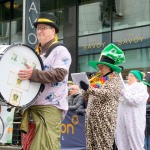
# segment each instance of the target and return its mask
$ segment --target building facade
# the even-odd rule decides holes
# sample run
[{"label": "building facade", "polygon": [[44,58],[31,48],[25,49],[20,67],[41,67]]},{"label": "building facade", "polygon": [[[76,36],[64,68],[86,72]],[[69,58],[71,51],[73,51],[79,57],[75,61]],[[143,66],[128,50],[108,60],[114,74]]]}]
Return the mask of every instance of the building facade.
[{"label": "building facade", "polygon": [[122,73],[123,79],[125,79],[129,71],[129,70],[136,69],[140,70],[146,73],[150,72],[150,0],[0,0],[0,44],[5,44],[10,45],[14,43],[23,43],[33,48],[37,45],[36,31],[32,24],[36,21],[39,12],[47,12],[52,13],[57,16],[57,23],[60,29],[58,36],[59,37],[59,41],[64,43],[69,50],[71,54],[73,62],[71,66],[70,73],[79,72],[91,72],[95,71],[88,65],[88,61],[98,60],[101,52],[105,46],[106,46],[110,43],[114,43],[124,51],[126,58],[126,62],[122,65],[124,69]]},{"label": "building facade", "polygon": [[101,52],[105,46],[110,43],[114,43],[124,51],[126,57],[126,61],[123,65],[124,69],[123,74],[124,80],[128,71],[132,69],[138,69],[145,72],[149,72],[150,70],[150,1],[148,0],[80,0],[50,0],[52,1],[44,0],[33,0],[29,1],[25,0],[0,0],[0,43],[5,43],[9,45],[13,43],[24,43],[34,48],[37,43],[36,34],[32,24],[37,18],[39,12],[47,12],[54,13],[57,17],[60,30],[58,36],[60,41],[63,41],[68,48],[72,56],[73,61],[71,67],[70,73],[75,72],[94,71],[88,64],[87,62],[93,60],[98,60]]}]

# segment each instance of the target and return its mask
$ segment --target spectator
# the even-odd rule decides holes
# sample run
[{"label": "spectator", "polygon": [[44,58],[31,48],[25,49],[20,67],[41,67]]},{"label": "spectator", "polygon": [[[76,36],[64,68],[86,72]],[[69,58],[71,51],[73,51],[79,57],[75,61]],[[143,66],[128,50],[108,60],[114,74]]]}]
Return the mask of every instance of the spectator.
[{"label": "spectator", "polygon": [[148,95],[146,86],[141,82],[143,79],[143,73],[138,70],[131,70],[128,75],[128,81],[127,79],[128,84],[125,87],[125,89],[122,89],[121,94],[120,100],[118,108],[118,112],[116,129],[115,140],[118,150],[144,150],[144,141],[145,133],[144,135],[146,120],[146,106],[147,100],[149,95]]},{"label": "spectator", "polygon": [[81,92],[80,94],[80,89],[78,85],[71,85],[70,88],[70,92],[71,94],[68,98],[69,110],[73,110],[74,111],[78,109],[82,103],[83,102],[83,98]]},{"label": "spectator", "polygon": [[[81,104],[77,110],[76,109],[76,113],[79,115],[83,115],[82,116],[86,113],[87,104],[88,104],[89,95],[85,92],[83,92],[82,96],[83,94],[83,100]],[[86,72],[87,75],[89,80],[98,72]]]},{"label": "spectator", "polygon": [[70,92],[70,86],[74,84],[72,81],[68,81],[67,83],[68,89],[68,97],[71,93]]},{"label": "spectator", "polygon": [[77,108],[76,112],[78,115],[82,115],[83,116],[86,112],[86,110],[88,102],[88,97],[84,97],[82,102],[78,109]]},{"label": "spectator", "polygon": [[150,150],[150,75],[149,72],[146,76],[144,81],[143,82],[146,86],[147,84],[147,90],[149,94],[149,97],[147,101],[147,105],[146,118],[146,123],[145,138],[145,147],[144,145],[145,150]]}]

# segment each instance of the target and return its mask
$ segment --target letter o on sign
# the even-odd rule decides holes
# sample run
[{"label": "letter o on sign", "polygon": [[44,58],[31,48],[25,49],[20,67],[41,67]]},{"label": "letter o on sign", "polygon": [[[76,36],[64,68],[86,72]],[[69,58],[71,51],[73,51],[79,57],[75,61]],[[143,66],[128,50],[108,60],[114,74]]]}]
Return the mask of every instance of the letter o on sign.
[{"label": "letter o on sign", "polygon": [[37,38],[35,34],[34,33],[30,33],[28,36],[28,41],[29,43],[34,45],[35,43],[36,45],[37,39]]}]

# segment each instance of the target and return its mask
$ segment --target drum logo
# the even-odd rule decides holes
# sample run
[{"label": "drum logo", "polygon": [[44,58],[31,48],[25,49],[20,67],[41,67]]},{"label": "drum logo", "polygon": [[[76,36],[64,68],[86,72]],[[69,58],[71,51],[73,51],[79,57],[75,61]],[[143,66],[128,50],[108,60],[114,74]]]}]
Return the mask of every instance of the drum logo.
[{"label": "drum logo", "polygon": [[15,106],[19,106],[21,98],[21,92],[14,90],[12,90],[10,96],[9,103]]},{"label": "drum logo", "polygon": [[17,54],[13,53],[12,58],[11,56],[11,60],[16,61],[17,61],[17,56],[18,58]]},{"label": "drum logo", "polygon": [[21,86],[21,83],[22,81],[19,77],[17,80],[17,85]]}]

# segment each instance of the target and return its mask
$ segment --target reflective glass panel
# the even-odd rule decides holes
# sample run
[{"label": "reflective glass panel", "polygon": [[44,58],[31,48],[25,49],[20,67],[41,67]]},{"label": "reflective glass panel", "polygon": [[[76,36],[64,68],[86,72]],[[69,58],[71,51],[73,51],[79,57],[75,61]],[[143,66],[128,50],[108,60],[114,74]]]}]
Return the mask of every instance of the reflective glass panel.
[{"label": "reflective glass panel", "polygon": [[18,42],[22,42],[22,11],[23,7],[22,2],[24,1],[20,0],[15,0],[13,1],[8,1],[5,3],[0,4],[0,36],[0,43],[13,44],[11,43]]},{"label": "reflective glass panel", "polygon": [[41,0],[40,3],[40,8],[41,12],[46,12],[53,13],[57,18],[57,24],[59,28],[58,38],[61,39],[63,39],[63,32],[64,16],[64,1],[62,0],[51,0],[49,1],[45,0]]},{"label": "reflective glass panel", "polygon": [[114,13],[113,14],[113,29],[120,29],[134,27],[144,25],[150,24],[150,0],[115,0],[116,11],[118,12]]},{"label": "reflective glass panel", "polygon": [[110,31],[110,12],[110,8],[111,10],[109,3],[106,2],[108,1],[101,1],[103,0],[96,1],[92,1],[92,2],[88,0],[81,0],[81,3],[79,3],[79,36],[82,35],[86,35],[96,33]]},{"label": "reflective glass panel", "polygon": [[150,72],[150,48],[144,48],[140,49],[130,50],[124,51],[126,59],[125,63],[122,65],[124,68],[123,73],[122,73],[123,75],[124,80],[128,74],[129,71],[134,69],[142,71],[146,73],[146,72]]},{"label": "reflective glass panel", "polygon": [[133,28],[124,30],[116,31],[112,32],[113,38],[113,43],[114,43],[119,47],[124,50],[127,49],[134,49],[146,47],[150,47],[150,26],[145,26],[143,27]]}]

